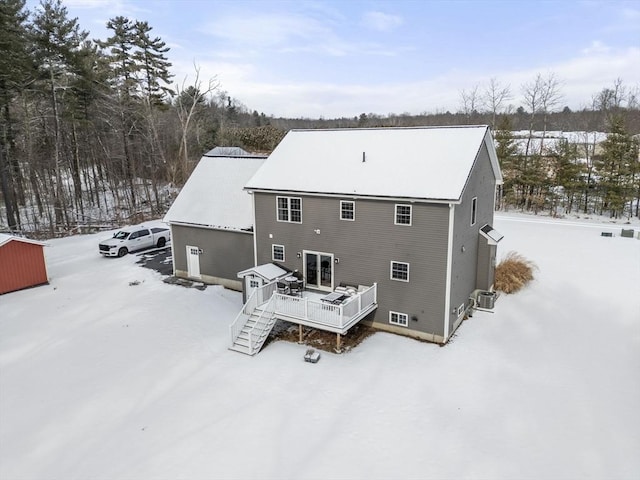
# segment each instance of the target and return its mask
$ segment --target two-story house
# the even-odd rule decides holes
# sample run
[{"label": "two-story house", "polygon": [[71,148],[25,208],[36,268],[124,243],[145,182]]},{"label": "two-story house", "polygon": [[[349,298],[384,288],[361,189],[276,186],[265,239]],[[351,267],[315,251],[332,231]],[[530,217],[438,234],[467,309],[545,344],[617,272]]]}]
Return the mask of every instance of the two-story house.
[{"label": "two-story house", "polygon": [[[279,318],[343,334],[358,321],[368,322],[376,328],[440,343],[448,340],[472,305],[475,291],[492,289],[497,241],[502,237],[492,228],[496,186],[502,179],[491,134],[487,126],[298,130],[291,130],[244,187],[253,195],[255,266],[273,263],[297,275],[288,277],[291,281],[302,279],[303,292],[278,292],[275,283],[266,291],[263,287],[268,281],[251,268],[240,273],[248,293],[253,294],[254,287],[263,288],[257,300],[258,314],[247,308],[232,328],[232,341],[242,335],[239,325],[246,321]],[[326,318],[330,309],[336,310],[335,319]]]}]

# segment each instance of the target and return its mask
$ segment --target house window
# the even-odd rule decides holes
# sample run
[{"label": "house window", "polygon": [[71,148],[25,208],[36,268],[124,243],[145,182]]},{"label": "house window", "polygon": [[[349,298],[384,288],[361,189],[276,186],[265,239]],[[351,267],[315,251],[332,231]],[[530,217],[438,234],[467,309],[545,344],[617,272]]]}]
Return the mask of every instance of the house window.
[{"label": "house window", "polygon": [[412,206],[404,204],[395,204],[395,225],[412,225]]},{"label": "house window", "polygon": [[408,316],[407,314],[391,311],[389,313],[389,323],[395,325],[406,327],[408,326]]},{"label": "house window", "polygon": [[344,220],[355,221],[355,202],[351,201],[340,201],[340,219]]},{"label": "house window", "polygon": [[392,261],[391,264],[391,279],[395,280],[409,282],[409,263],[400,262]]},{"label": "house window", "polygon": [[463,304],[462,304],[456,309],[456,313],[458,317],[462,315],[464,313],[465,309],[465,305]]},{"label": "house window", "polygon": [[272,260],[275,261],[284,261],[285,259],[285,249],[283,245],[274,245],[276,244],[272,245]]},{"label": "house window", "polygon": [[471,226],[475,225],[476,221],[477,213],[477,197],[472,198],[471,207]]},{"label": "house window", "polygon": [[277,220],[283,222],[302,223],[301,214],[301,198],[295,197],[281,197],[276,197],[277,205]]},{"label": "house window", "polygon": [[255,280],[250,280],[250,288],[256,288],[260,287],[260,282],[259,282]]}]

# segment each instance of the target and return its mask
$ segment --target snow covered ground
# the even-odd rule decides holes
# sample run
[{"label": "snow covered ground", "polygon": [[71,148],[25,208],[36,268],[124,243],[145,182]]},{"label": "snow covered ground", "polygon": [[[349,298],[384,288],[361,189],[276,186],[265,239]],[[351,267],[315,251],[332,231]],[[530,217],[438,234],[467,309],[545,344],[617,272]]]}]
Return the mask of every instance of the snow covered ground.
[{"label": "snow covered ground", "polygon": [[[638,479],[640,470],[640,240],[619,237],[620,226],[502,215],[497,217],[495,227],[506,235],[500,246],[501,256],[514,249],[538,265],[536,280],[523,292],[498,299],[495,313],[477,313],[463,324],[445,348],[385,333],[377,333],[347,355],[324,354],[317,365],[303,362],[305,346],[283,342],[271,343],[255,358],[228,351],[228,326],[240,308],[241,295],[212,286],[203,291],[164,284],[159,274],[135,265],[136,257],[101,258],[96,245],[103,234],[52,240],[46,251],[51,284],[0,296],[0,479],[180,479],[229,478],[317,479],[346,478]],[[614,238],[600,237],[600,231],[615,231]]]}]

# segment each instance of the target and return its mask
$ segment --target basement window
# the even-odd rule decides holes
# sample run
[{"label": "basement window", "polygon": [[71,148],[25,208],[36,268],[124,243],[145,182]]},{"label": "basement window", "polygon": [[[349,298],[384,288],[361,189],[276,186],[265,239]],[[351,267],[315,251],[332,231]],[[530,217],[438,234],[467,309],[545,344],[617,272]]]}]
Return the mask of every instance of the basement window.
[{"label": "basement window", "polygon": [[390,311],[389,314],[389,323],[395,325],[406,327],[408,326],[408,316],[407,314],[398,312]]}]

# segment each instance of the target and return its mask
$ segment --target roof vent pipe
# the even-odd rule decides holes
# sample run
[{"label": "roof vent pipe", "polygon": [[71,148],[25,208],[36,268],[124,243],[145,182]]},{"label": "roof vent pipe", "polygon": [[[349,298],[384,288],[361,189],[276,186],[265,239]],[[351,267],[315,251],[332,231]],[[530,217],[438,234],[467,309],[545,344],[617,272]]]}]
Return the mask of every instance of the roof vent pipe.
[{"label": "roof vent pipe", "polygon": [[363,163],[366,162],[366,156],[364,150],[362,153],[362,161]]}]

